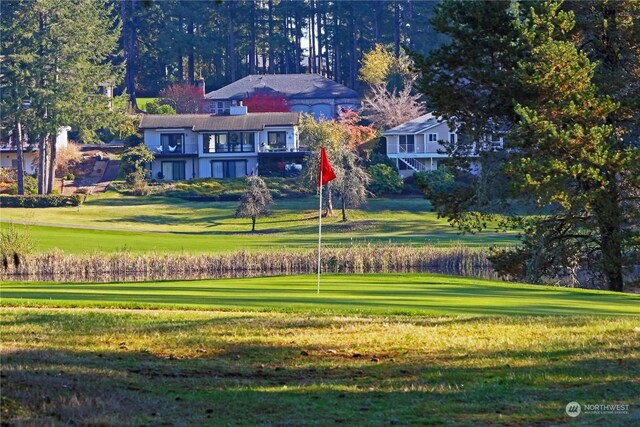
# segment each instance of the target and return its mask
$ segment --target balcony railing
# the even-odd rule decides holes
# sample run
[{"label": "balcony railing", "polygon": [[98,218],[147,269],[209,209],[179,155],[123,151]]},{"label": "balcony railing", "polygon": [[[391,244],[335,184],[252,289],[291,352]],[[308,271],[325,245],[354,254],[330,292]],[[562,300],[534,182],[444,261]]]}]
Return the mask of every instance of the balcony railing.
[{"label": "balcony railing", "polygon": [[169,156],[183,154],[198,154],[197,144],[188,144],[170,145],[172,144],[162,144],[152,148],[152,150],[156,156]]}]

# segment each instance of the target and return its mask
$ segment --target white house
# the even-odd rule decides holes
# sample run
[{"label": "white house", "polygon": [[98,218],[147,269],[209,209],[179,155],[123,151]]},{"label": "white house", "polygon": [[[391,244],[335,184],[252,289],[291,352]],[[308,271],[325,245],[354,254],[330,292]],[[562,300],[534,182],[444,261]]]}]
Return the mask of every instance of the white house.
[{"label": "white house", "polygon": [[298,131],[300,113],[246,113],[246,107],[232,107],[231,115],[182,114],[178,115],[144,115],[139,126],[144,132],[144,142],[155,155],[155,159],[149,166],[150,177],[168,180],[181,180],[193,178],[232,178],[245,176],[258,171],[259,157],[266,156],[292,157],[300,155]]},{"label": "white house", "polygon": [[[431,112],[417,118],[385,131],[382,135],[386,138],[386,148],[387,156],[395,161],[402,178],[410,176],[417,172],[429,171],[437,169],[441,165],[450,157],[442,143],[448,142],[454,146],[458,143],[458,134],[450,129],[447,122],[435,116]],[[497,148],[503,146],[503,137],[488,137],[488,143]],[[478,167],[476,163],[472,162],[472,170]]]},{"label": "white house", "polygon": [[[8,141],[0,143],[0,167],[10,169],[18,169],[17,152],[17,147],[10,138]],[[37,153],[37,147],[34,145],[29,145],[26,141],[26,136],[23,145],[23,162],[24,172],[31,175],[35,174],[37,169],[36,159]],[[58,150],[62,149],[68,145],[68,132],[72,128],[64,126],[59,128],[56,138],[55,143]]]}]

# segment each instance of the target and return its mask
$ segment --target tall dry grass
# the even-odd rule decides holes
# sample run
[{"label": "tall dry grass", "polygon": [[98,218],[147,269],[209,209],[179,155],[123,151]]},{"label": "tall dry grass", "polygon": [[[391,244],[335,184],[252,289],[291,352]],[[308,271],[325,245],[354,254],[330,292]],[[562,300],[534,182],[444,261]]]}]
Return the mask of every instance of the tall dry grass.
[{"label": "tall dry grass", "polygon": [[[286,251],[280,250],[251,252],[247,251],[213,254],[176,254],[156,253],[146,254],[118,253],[99,253],[83,255],[64,254],[60,251],[30,255],[18,266],[11,265],[0,271],[0,277],[5,280],[97,282],[230,278],[275,275],[310,274],[317,272],[317,250],[310,248]],[[396,273],[419,272],[437,273],[482,278],[497,278],[485,251],[463,247],[410,246],[389,244],[377,245],[370,244],[322,248],[322,271],[328,273]]]}]

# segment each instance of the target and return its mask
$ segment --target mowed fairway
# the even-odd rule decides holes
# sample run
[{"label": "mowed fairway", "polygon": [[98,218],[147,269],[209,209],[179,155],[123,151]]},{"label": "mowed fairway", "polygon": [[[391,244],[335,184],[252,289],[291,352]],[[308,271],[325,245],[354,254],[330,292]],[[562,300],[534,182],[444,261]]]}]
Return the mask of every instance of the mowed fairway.
[{"label": "mowed fairway", "polygon": [[[271,217],[257,219],[257,233],[250,233],[250,219],[235,218],[236,202],[192,202],[166,197],[128,197],[113,193],[93,196],[79,209],[73,207],[32,209],[20,208],[2,208],[0,230],[6,229],[12,221],[21,229],[26,228],[35,242],[35,250],[45,252],[57,248],[69,253],[130,251],[135,252],[183,252],[198,253],[288,247],[286,248],[309,247],[317,244],[317,197],[276,201]],[[328,245],[340,245],[358,243],[386,243],[484,246],[495,244],[514,244],[514,234],[488,232],[475,235],[461,235],[444,220],[431,211],[429,203],[421,198],[406,199],[371,199],[365,208],[349,212],[349,221],[343,224],[339,212],[323,221],[323,240]]]},{"label": "mowed fairway", "polygon": [[321,283],[321,293],[317,294],[316,276],[285,276],[237,279],[119,283],[44,283],[6,282],[0,288],[3,305],[65,307],[153,308],[220,310],[266,310],[329,314],[355,314],[482,315],[625,315],[640,316],[640,295],[513,284],[503,282],[438,275],[416,274],[389,274],[385,275],[323,275]]},{"label": "mowed fairway", "polygon": [[[9,424],[272,426],[276,425],[314,426],[461,425],[556,425],[577,422],[588,425],[638,425],[640,421],[640,298],[636,295],[503,284],[495,282],[425,275],[349,276],[323,276],[321,295],[315,295],[315,277],[304,276],[184,282],[89,284],[2,284],[1,334],[2,380],[2,418]],[[581,414],[577,420],[568,417],[564,409],[571,400],[585,404],[628,404],[625,414]],[[103,307],[143,307],[147,310],[117,310],[90,308]],[[85,308],[73,309],[9,307],[29,305]],[[193,310],[153,310],[153,308],[187,307]]]}]

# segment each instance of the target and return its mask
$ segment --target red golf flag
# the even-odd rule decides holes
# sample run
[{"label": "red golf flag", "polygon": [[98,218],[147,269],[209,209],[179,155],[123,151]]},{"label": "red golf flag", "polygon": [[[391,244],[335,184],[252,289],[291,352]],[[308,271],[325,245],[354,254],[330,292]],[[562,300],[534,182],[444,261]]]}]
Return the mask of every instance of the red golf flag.
[{"label": "red golf flag", "polygon": [[332,169],[327,157],[326,152],[324,147],[321,147],[320,160],[320,172],[318,180],[318,187],[322,187],[321,186],[336,178],[336,176]]}]

